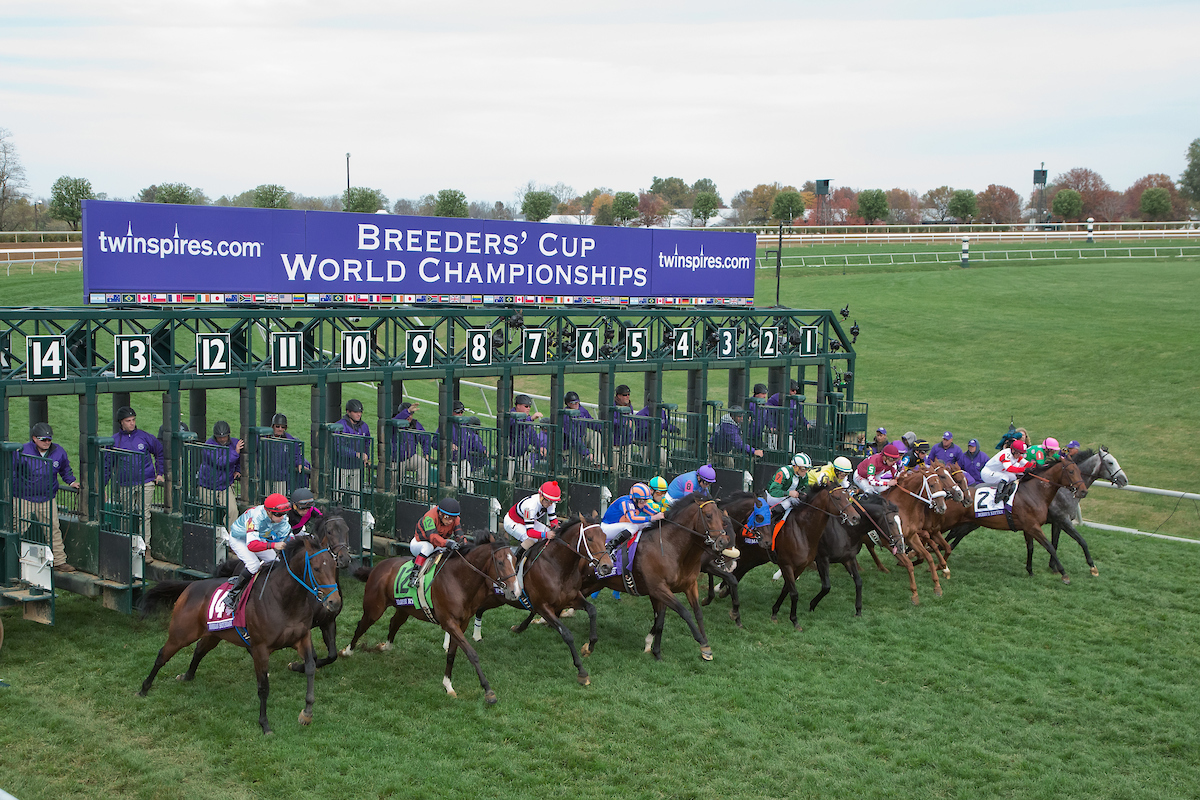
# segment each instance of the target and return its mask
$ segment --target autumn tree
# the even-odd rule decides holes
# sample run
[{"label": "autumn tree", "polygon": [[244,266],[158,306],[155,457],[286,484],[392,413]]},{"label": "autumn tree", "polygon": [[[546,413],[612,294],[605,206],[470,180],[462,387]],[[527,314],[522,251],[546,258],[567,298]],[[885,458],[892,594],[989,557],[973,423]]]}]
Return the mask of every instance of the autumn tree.
[{"label": "autumn tree", "polygon": [[438,217],[467,218],[469,213],[469,208],[464,194],[461,190],[449,189],[442,189],[437,194],[433,215]]},{"label": "autumn tree", "polygon": [[1081,193],[1073,189],[1062,189],[1055,193],[1051,208],[1053,214],[1067,221],[1080,219],[1083,212],[1083,205]]},{"label": "autumn tree", "polygon": [[597,196],[593,201],[592,210],[593,224],[611,226],[617,224],[613,210],[614,194],[605,192]]},{"label": "autumn tree", "polygon": [[624,225],[638,217],[638,208],[639,200],[638,195],[632,192],[617,192],[614,197],[612,204],[612,211],[615,220],[619,225]]},{"label": "autumn tree", "polygon": [[713,192],[706,191],[698,193],[695,197],[692,208],[693,218],[699,220],[701,227],[707,227],[707,221],[715,215],[720,204],[720,198]]},{"label": "autumn tree", "polygon": [[1011,224],[1020,220],[1022,204],[1020,196],[1012,189],[1006,186],[990,184],[985,191],[976,195],[977,209],[977,220],[980,222],[998,224]]},{"label": "autumn tree", "polygon": [[50,217],[67,222],[72,230],[77,230],[82,213],[81,201],[87,199],[95,199],[96,196],[89,181],[84,178],[74,178],[67,176],[63,176],[56,180],[52,187],[50,204],[48,212]]},{"label": "autumn tree", "polygon": [[777,182],[769,184],[759,184],[751,191],[745,205],[747,212],[748,221],[752,224],[764,224],[774,216],[772,209],[776,196],[781,192],[787,191],[794,192],[798,191],[792,186],[782,186]]},{"label": "autumn tree", "polygon": [[[1200,203],[1200,138],[1196,138],[1189,146],[1186,154],[1187,166],[1180,178],[1180,191],[1184,198],[1196,203]],[[2,131],[0,131],[0,138],[2,138]]]},{"label": "autumn tree", "polygon": [[388,200],[380,190],[364,187],[353,187],[343,191],[341,200],[342,208],[345,212],[362,213],[373,213],[382,208],[387,208]]},{"label": "autumn tree", "polygon": [[925,192],[920,198],[922,210],[927,212],[939,222],[944,222],[949,215],[949,204],[954,195],[954,191],[951,187],[944,185]]},{"label": "autumn tree", "polygon": [[885,193],[889,209],[888,222],[895,224],[915,224],[920,222],[920,201],[916,192],[897,187]]},{"label": "autumn tree", "polygon": [[654,177],[649,189],[650,193],[657,194],[667,203],[670,208],[691,208],[694,198],[694,193],[690,186],[680,178],[676,177],[661,178]]},{"label": "autumn tree", "polygon": [[863,219],[857,214],[857,193],[849,187],[840,186],[833,189],[827,198],[830,210],[830,221],[836,224],[863,224]]},{"label": "autumn tree", "polygon": [[1167,190],[1161,187],[1152,187],[1144,190],[1140,201],[1139,210],[1143,217],[1150,220],[1161,221],[1171,216],[1171,198]]},{"label": "autumn tree", "polygon": [[777,193],[772,202],[770,214],[773,219],[790,225],[794,223],[795,219],[803,215],[805,208],[805,203],[801,194],[794,189],[788,188]]},{"label": "autumn tree", "polygon": [[550,216],[553,212],[557,203],[555,196],[548,191],[536,190],[525,194],[521,207],[521,212],[529,222],[539,222]]},{"label": "autumn tree", "polygon": [[25,177],[25,169],[17,153],[15,145],[12,140],[12,132],[5,128],[0,128],[0,230],[4,229],[4,219],[6,210],[14,203],[25,195],[20,190],[26,186]]},{"label": "autumn tree", "polygon": [[1065,189],[1072,189],[1080,194],[1082,209],[1078,217],[1093,217],[1107,221],[1111,221],[1120,215],[1119,206],[1113,202],[1117,195],[1097,172],[1086,168],[1074,168],[1054,178],[1052,191],[1056,193]]},{"label": "autumn tree", "polygon": [[1165,218],[1183,220],[1188,218],[1188,202],[1176,186],[1174,181],[1166,174],[1158,173],[1145,176],[1131,185],[1124,193],[1122,213],[1127,217],[1132,218],[1141,214],[1141,203],[1144,192],[1150,188],[1162,188],[1168,193],[1171,209]]},{"label": "autumn tree", "polygon": [[283,186],[275,184],[263,184],[256,187],[253,191],[253,207],[260,208],[267,208],[286,209],[290,208],[291,194]]},{"label": "autumn tree", "polygon": [[660,226],[669,217],[672,206],[661,196],[653,192],[640,192],[638,196],[638,216],[640,224],[645,227]]},{"label": "autumn tree", "polygon": [[857,216],[863,217],[864,223],[869,225],[886,218],[889,210],[886,192],[880,189],[872,189],[859,192],[857,198]]}]

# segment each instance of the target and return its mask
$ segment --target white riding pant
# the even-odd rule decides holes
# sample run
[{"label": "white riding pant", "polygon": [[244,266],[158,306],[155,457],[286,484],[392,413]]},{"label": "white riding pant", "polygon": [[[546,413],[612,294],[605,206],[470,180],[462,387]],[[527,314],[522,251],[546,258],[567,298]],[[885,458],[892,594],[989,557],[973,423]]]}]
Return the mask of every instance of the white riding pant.
[{"label": "white riding pant", "polygon": [[520,544],[523,549],[528,549],[536,543],[537,537],[528,536],[528,528],[532,527],[535,532],[540,532],[543,537],[551,531],[545,524],[535,521],[528,525],[514,521],[511,517],[505,515],[503,522],[503,526],[506,533]]},{"label": "white riding pant", "polygon": [[410,542],[409,546],[410,552],[414,557],[420,556],[429,557],[436,549],[432,542],[419,540],[414,537]]},{"label": "white riding pant", "polygon": [[242,561],[248,571],[255,575],[262,565],[271,563],[276,559],[277,553],[274,549],[270,549],[256,552],[249,550],[246,541],[227,536],[226,541],[228,546]]},{"label": "white riding pant", "polygon": [[622,533],[627,531],[636,536],[651,524],[650,522],[643,523],[619,522],[609,523],[601,523],[601,528],[605,535],[606,543],[611,541],[616,538]]},{"label": "white riding pant", "polygon": [[878,486],[874,486],[867,481],[867,479],[861,477],[856,473],[854,476],[854,483],[862,492],[869,494],[878,494],[886,487]]},{"label": "white riding pant", "polygon": [[989,465],[984,467],[981,471],[981,476],[984,483],[992,483],[1007,484],[1018,478],[1018,474],[1009,472],[1001,468],[994,468]]}]

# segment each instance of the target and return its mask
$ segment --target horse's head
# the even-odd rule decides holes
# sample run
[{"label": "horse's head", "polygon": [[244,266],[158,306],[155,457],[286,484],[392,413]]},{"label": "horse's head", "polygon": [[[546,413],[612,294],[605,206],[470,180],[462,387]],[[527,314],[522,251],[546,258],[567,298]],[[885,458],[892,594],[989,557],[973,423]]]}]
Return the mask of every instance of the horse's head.
[{"label": "horse's head", "polygon": [[857,525],[861,519],[858,509],[849,490],[843,487],[837,487],[827,492],[834,509],[833,513],[840,515],[840,519],[843,524],[849,526]]},{"label": "horse's head", "polygon": [[605,536],[599,524],[586,524],[582,518],[575,518],[570,521],[557,532],[555,540],[574,551],[578,556],[589,564],[599,578],[607,577],[613,572],[614,566],[611,555],[605,547]]},{"label": "horse's head", "polygon": [[1127,477],[1117,461],[1102,444],[1097,454],[1100,459],[1100,463],[1095,475],[1096,479],[1107,479],[1120,488],[1126,486],[1129,482]]},{"label": "horse's head", "polygon": [[349,544],[349,526],[345,519],[335,512],[331,512],[323,518],[318,529],[322,543],[333,553],[336,559],[336,564],[339,569],[345,569],[349,567],[351,559]]},{"label": "horse's head", "polygon": [[898,507],[886,499],[880,498],[883,502],[882,508],[885,525],[883,527],[890,541],[891,550],[894,555],[906,552],[908,548],[905,542],[901,519]]},{"label": "horse's head", "polygon": [[334,614],[341,612],[342,598],[337,583],[337,563],[329,548],[324,546],[316,538],[306,535],[293,537],[283,551],[283,560],[291,577],[318,600],[327,612]]},{"label": "horse's head", "polygon": [[510,548],[504,544],[491,541],[481,546],[491,551],[486,573],[493,581],[496,586],[502,590],[504,596],[507,601],[516,601],[520,594],[515,558]]},{"label": "horse's head", "polygon": [[697,524],[692,527],[698,532],[703,532],[705,543],[713,550],[735,559],[741,555],[734,546],[733,537],[728,517],[721,511],[716,502],[710,499],[702,499],[695,503]]},{"label": "horse's head", "polygon": [[1069,459],[1061,459],[1058,463],[1061,467],[1059,482],[1060,485],[1070,488],[1072,492],[1078,499],[1086,496],[1088,492],[1088,488],[1082,477],[1081,472],[1077,464]]},{"label": "horse's head", "polygon": [[969,489],[964,471],[959,467],[952,468],[940,460],[935,460],[933,465],[942,481],[943,487],[964,507],[969,507],[971,503],[968,495]]},{"label": "horse's head", "polygon": [[897,479],[897,486],[906,493],[914,497],[938,514],[944,514],[946,510],[945,497],[947,493],[935,471],[925,465],[916,469],[905,471]]}]

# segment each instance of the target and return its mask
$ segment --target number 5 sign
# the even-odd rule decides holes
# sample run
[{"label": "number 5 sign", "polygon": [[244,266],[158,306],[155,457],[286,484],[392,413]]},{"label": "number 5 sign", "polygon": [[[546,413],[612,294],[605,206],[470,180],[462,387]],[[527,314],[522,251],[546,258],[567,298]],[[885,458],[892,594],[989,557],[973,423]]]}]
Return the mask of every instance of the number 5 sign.
[{"label": "number 5 sign", "polygon": [[139,335],[118,335],[114,336],[115,346],[115,376],[120,379],[127,378],[146,378],[151,376],[151,361],[150,354],[151,338],[149,334]]}]

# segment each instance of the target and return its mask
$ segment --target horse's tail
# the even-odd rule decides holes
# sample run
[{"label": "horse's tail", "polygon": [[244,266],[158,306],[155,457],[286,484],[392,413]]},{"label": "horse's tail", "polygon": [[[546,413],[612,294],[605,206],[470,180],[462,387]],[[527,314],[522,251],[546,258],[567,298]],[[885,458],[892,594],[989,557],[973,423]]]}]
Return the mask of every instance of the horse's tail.
[{"label": "horse's tail", "polygon": [[159,608],[165,605],[173,605],[183,593],[194,582],[188,581],[160,581],[143,595],[140,605],[140,615],[144,618]]},{"label": "horse's tail", "polygon": [[372,568],[365,565],[358,565],[353,571],[353,576],[361,581],[366,582],[372,572]]}]

